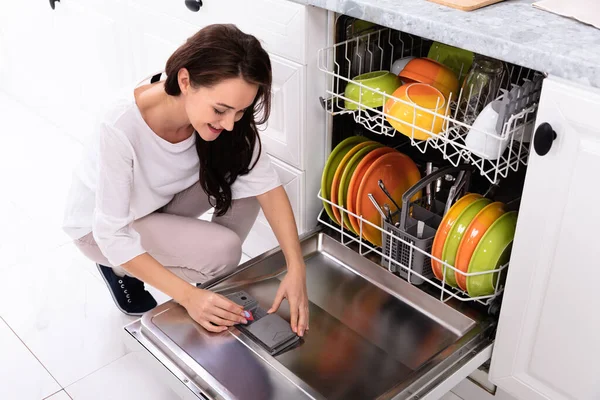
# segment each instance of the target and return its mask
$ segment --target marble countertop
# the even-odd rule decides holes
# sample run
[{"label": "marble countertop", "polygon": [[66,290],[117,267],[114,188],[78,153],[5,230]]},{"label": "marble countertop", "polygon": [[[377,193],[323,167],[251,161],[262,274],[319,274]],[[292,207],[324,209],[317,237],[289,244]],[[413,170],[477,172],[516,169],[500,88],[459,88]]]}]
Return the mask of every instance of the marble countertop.
[{"label": "marble countertop", "polygon": [[577,21],[534,8],[532,4],[535,0],[509,0],[474,11],[464,12],[443,6],[424,0],[291,0],[297,3],[311,5],[351,16],[433,40],[460,47],[479,53],[531,68],[573,81],[600,88],[600,30]]}]

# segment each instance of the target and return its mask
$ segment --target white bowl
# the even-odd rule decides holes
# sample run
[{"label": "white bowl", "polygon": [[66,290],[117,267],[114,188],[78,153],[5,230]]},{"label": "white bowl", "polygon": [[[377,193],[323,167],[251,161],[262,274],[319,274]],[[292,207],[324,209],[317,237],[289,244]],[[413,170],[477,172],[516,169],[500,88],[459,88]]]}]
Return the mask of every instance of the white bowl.
[{"label": "white bowl", "polygon": [[510,138],[506,137],[499,138],[500,135],[496,132],[496,126],[499,116],[498,112],[494,110],[494,102],[487,105],[477,117],[467,135],[466,140],[466,144],[469,150],[475,154],[485,159],[492,160],[497,160],[507,148]]}]

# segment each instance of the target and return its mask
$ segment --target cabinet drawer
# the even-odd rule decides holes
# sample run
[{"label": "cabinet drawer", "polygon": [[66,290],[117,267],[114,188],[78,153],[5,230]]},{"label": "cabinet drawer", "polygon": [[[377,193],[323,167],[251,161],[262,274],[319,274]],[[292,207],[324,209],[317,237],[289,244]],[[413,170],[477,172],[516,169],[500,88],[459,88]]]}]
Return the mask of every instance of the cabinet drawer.
[{"label": "cabinet drawer", "polygon": [[[302,232],[301,215],[304,187],[304,173],[300,172],[280,161],[271,157],[272,162],[288,195],[300,234]],[[261,210],[255,224],[243,245],[243,252],[252,258],[259,255],[279,245],[276,238],[266,218]]]},{"label": "cabinet drawer", "polygon": [[252,1],[240,0],[204,1],[202,6],[198,12],[190,12],[182,1],[147,0],[149,1],[131,0],[136,3],[155,12],[174,17],[180,20],[185,21],[199,28],[216,23],[230,23],[236,25],[245,32],[254,35],[261,40],[266,50],[302,64],[305,62],[305,31],[306,13],[305,6],[288,1],[266,0],[256,0]]},{"label": "cabinet drawer", "polygon": [[303,170],[302,153],[302,136],[304,132],[305,110],[305,67],[271,54],[271,59],[273,75],[271,115],[261,136],[264,147],[268,153],[298,168]]}]

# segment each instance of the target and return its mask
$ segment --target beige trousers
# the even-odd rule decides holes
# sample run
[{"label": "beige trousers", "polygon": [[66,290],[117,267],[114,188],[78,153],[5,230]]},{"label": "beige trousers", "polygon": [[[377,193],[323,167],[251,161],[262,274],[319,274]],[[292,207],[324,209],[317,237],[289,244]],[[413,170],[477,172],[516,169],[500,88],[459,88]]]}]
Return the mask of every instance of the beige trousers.
[{"label": "beige trousers", "polygon": [[[241,246],[257,218],[260,207],[256,197],[234,200],[231,209],[221,217],[214,216],[210,222],[197,219],[211,208],[207,196],[203,191],[199,183],[174,196],[172,201],[160,210],[133,222],[133,226],[140,235],[142,244],[146,251],[164,266],[186,281],[194,283],[201,283],[220,275],[233,271],[238,266],[242,252]],[[120,266],[111,266],[94,240],[92,232],[73,242],[85,256],[96,263],[113,268],[118,275],[126,274]]]}]

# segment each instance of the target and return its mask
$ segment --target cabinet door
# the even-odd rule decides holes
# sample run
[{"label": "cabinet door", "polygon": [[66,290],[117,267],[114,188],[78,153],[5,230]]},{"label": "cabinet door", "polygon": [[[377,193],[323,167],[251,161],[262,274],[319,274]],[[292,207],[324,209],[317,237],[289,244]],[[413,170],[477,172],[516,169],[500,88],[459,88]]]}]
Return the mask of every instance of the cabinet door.
[{"label": "cabinet door", "polygon": [[548,78],[544,83],[537,122],[537,126],[547,121],[558,135],[548,154],[540,157],[532,149],[499,323],[490,374],[491,381],[520,400],[557,399],[600,399],[600,382],[597,363],[600,358],[600,341],[597,336],[600,329],[600,298],[598,284],[600,280],[600,246],[598,242],[598,229],[600,225],[600,208],[595,203],[600,197],[600,127],[596,120],[600,106],[600,91],[579,87],[562,80]]},{"label": "cabinet door", "polygon": [[[300,212],[303,208],[302,203],[304,187],[304,173],[293,168],[271,157],[272,164],[276,170],[289,198],[296,221],[299,233],[303,233],[303,230],[300,216]],[[255,223],[243,246],[243,252],[250,257],[255,257],[277,246],[278,242],[266,218],[261,210]]]},{"label": "cabinet door", "polygon": [[304,129],[305,98],[304,93],[305,83],[304,66],[286,60],[274,55],[270,55],[272,66],[273,79],[272,92],[272,105],[270,117],[261,136],[265,148],[268,153],[302,170],[301,146]]}]

